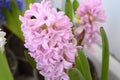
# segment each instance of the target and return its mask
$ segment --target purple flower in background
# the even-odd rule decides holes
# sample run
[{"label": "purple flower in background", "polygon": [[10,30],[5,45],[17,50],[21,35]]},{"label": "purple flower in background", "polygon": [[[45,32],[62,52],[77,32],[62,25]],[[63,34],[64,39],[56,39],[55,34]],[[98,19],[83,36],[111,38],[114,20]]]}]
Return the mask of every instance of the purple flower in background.
[{"label": "purple flower in background", "polygon": [[0,0],[0,7],[2,7],[4,3],[4,0]]},{"label": "purple flower in background", "polygon": [[[12,0],[0,0],[0,22],[3,23],[5,22],[5,17],[3,12],[2,9],[4,7],[10,11],[11,6],[10,8],[10,1]],[[18,6],[20,10],[24,10],[25,9],[25,5],[24,0],[15,0],[15,1]]]},{"label": "purple flower in background", "polygon": [[20,10],[24,10],[25,9],[25,5],[24,0],[16,0],[18,6]]},{"label": "purple flower in background", "polygon": [[5,17],[2,11],[2,7],[4,7],[8,9],[9,11],[10,7],[10,3],[9,5],[10,0],[0,0],[0,22],[4,22],[5,21]]},{"label": "purple flower in background", "polygon": [[3,13],[1,9],[0,12],[0,22],[5,20],[5,16],[4,18]]},{"label": "purple flower in background", "polygon": [[9,5],[10,1],[11,0],[0,0],[0,9],[3,7],[7,7],[5,8],[10,9],[10,3]]}]

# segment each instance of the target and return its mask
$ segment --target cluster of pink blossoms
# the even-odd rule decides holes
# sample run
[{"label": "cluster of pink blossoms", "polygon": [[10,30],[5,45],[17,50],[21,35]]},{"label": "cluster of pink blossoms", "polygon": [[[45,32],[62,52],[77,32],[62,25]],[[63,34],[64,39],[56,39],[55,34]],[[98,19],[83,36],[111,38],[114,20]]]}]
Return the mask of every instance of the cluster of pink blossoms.
[{"label": "cluster of pink blossoms", "polygon": [[82,34],[82,31],[86,31],[83,33],[85,34],[84,38],[82,42],[82,45],[86,45],[89,46],[93,43],[96,43],[100,41],[98,37],[99,33],[99,30],[101,26],[100,22],[101,23],[105,22],[105,13],[103,9],[102,7],[101,9],[101,0],[85,0],[87,1],[83,1],[83,2],[78,8],[76,12],[76,15],[77,13],[80,17],[80,20],[78,30],[75,30],[77,31],[75,32],[80,34],[80,31]]},{"label": "cluster of pink blossoms", "polygon": [[36,63],[36,67],[45,78],[45,80],[69,80],[69,78],[67,74],[66,75],[65,70],[72,68],[75,60],[75,58],[77,55],[77,51],[76,40],[73,35],[71,30],[72,24],[67,16],[64,15],[64,12],[60,11],[59,13],[55,8],[51,8],[51,2],[49,1],[45,2],[44,0],[40,3],[38,3],[30,4],[30,9],[25,12],[24,17],[20,16],[20,20],[22,21],[22,28],[23,34],[25,38],[25,47],[28,48],[29,52],[29,53],[35,60],[37,64]]}]

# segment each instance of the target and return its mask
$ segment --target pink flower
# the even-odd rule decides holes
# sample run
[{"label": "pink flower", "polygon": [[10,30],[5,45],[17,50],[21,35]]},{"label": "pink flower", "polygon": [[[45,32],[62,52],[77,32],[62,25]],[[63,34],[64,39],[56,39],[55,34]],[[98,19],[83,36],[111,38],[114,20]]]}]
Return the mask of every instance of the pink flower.
[{"label": "pink flower", "polygon": [[96,36],[99,36],[99,29],[102,25],[99,24],[102,23],[105,21],[105,15],[104,11],[101,7],[101,0],[88,0],[84,2],[78,7],[78,8],[76,12],[76,15],[77,13],[80,17],[80,20],[78,29],[75,30],[76,35],[84,34],[81,32],[85,31],[84,36],[84,38],[82,42],[82,45],[86,45],[89,46],[93,43],[95,43],[99,42],[99,38]]},{"label": "pink flower", "polygon": [[45,78],[45,80],[69,80],[69,78],[67,74],[65,72],[66,69],[68,69],[72,68],[75,61],[75,57],[77,56],[77,48],[76,44],[77,42],[72,33],[72,28],[71,30],[72,24],[67,16],[64,15],[64,12],[60,11],[59,13],[55,8],[51,8],[51,2],[49,1],[45,2],[44,0],[39,4],[40,3],[35,3],[30,5],[30,9],[26,11],[23,17],[21,15],[20,18],[21,22],[22,20],[22,25],[21,25],[24,37],[25,37],[25,47],[28,48],[29,52],[29,53],[35,60],[37,64],[36,68],[39,70],[40,74],[42,74]]}]

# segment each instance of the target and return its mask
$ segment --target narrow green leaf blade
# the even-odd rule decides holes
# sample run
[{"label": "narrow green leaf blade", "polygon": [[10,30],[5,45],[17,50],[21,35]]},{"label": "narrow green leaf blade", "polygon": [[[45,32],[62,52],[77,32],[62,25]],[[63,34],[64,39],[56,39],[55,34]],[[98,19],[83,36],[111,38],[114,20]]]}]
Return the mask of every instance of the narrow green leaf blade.
[{"label": "narrow green leaf blade", "polygon": [[[10,12],[5,8],[2,8],[3,11],[6,18],[6,26],[9,30],[15,34],[17,34],[16,31],[17,30],[16,27],[18,25],[14,24],[14,19]],[[16,26],[11,26],[14,25]],[[13,31],[13,29],[14,29],[14,30]]]},{"label": "narrow green leaf blade", "polygon": [[73,5],[74,13],[76,11],[79,5],[79,2],[76,0],[73,1]]},{"label": "narrow green leaf blade", "polygon": [[68,72],[67,72],[70,78],[70,80],[85,80],[83,76],[80,71],[76,68],[71,68],[73,69],[68,70]]},{"label": "narrow green leaf blade", "polygon": [[26,59],[35,70],[36,66],[36,63],[34,59],[34,58],[31,57],[30,54],[29,55],[27,51],[25,51],[25,55]]},{"label": "narrow green leaf blade", "polygon": [[[15,17],[14,19],[14,17],[6,8],[2,8],[3,11],[6,18],[6,28],[8,29],[17,36],[23,41],[24,39],[20,26],[20,23],[18,22],[20,22],[18,18],[17,17],[17,22]],[[18,23],[19,23],[19,24],[18,25]]]},{"label": "narrow green leaf blade", "polygon": [[0,80],[14,80],[10,70],[9,67],[6,57],[5,53],[0,51]]},{"label": "narrow green leaf blade", "polygon": [[107,36],[104,29],[103,28],[102,26],[100,29],[102,40],[102,63],[101,76],[101,80],[108,80],[109,64],[109,48]]},{"label": "narrow green leaf blade", "polygon": [[13,18],[18,18],[19,14],[19,9],[16,3],[14,2],[16,1],[10,1],[11,10],[11,14],[15,17]]},{"label": "narrow green leaf blade", "polygon": [[71,22],[73,19],[73,10],[71,0],[66,0],[65,7],[65,11],[66,15],[70,18]]},{"label": "narrow green leaf blade", "polygon": [[[15,1],[12,1],[10,2],[11,6],[11,16],[14,16],[11,18],[15,19],[13,21],[15,22],[13,23],[17,25],[13,28],[12,27],[12,31],[13,33],[15,27],[17,29],[15,30],[16,32],[15,36],[16,35],[23,41],[24,40],[23,36],[20,25],[21,25],[21,23],[19,19],[19,15],[21,14],[21,11],[20,11],[18,6]],[[14,26],[13,24],[12,26]]]},{"label": "narrow green leaf blade", "polygon": [[91,73],[90,72],[90,68],[88,62],[88,61],[82,50],[78,49],[78,56],[76,57],[76,61],[75,59],[77,69],[82,73],[85,79],[86,80],[92,80]]}]

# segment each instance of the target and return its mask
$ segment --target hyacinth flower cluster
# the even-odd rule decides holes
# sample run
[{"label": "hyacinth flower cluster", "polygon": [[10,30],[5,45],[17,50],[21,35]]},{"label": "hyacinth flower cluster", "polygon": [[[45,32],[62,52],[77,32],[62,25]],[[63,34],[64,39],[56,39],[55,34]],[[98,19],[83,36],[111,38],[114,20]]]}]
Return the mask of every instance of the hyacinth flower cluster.
[{"label": "hyacinth flower cluster", "polygon": [[[0,22],[3,24],[5,21],[6,20],[4,14],[2,10],[3,7],[10,11],[11,11],[11,3],[10,5],[11,0],[0,0]],[[24,10],[25,6],[24,0],[12,0],[15,1],[15,2],[18,6],[20,10]]]},{"label": "hyacinth flower cluster", "polygon": [[23,34],[25,38],[25,47],[28,48],[29,52],[30,55],[35,59],[36,63],[36,67],[39,71],[45,78],[45,80],[69,80],[69,78],[65,71],[73,67],[75,62],[75,58],[77,55],[77,48],[76,44],[77,42],[72,33],[72,31],[71,27],[73,26],[69,19],[64,13],[63,11],[56,12],[58,11],[56,9],[51,7],[51,3],[50,1],[46,1],[46,3],[44,0],[40,3],[38,3],[30,4],[30,9],[25,11],[25,12],[24,16],[20,16],[20,20],[22,21],[22,28]]},{"label": "hyacinth flower cluster", "polygon": [[[86,45],[89,49],[93,43],[97,43],[100,42],[100,37],[99,39],[100,31],[100,27],[102,27],[101,23],[105,22],[105,14],[104,10],[101,6],[102,2],[101,4],[101,0],[87,0],[85,1],[83,0],[81,4],[78,8],[76,12],[76,16],[77,20],[76,22],[78,26],[78,27],[75,31],[75,33],[78,39],[81,39],[81,36],[83,39],[81,44],[84,45]],[[84,35],[84,39],[82,36]]]}]

